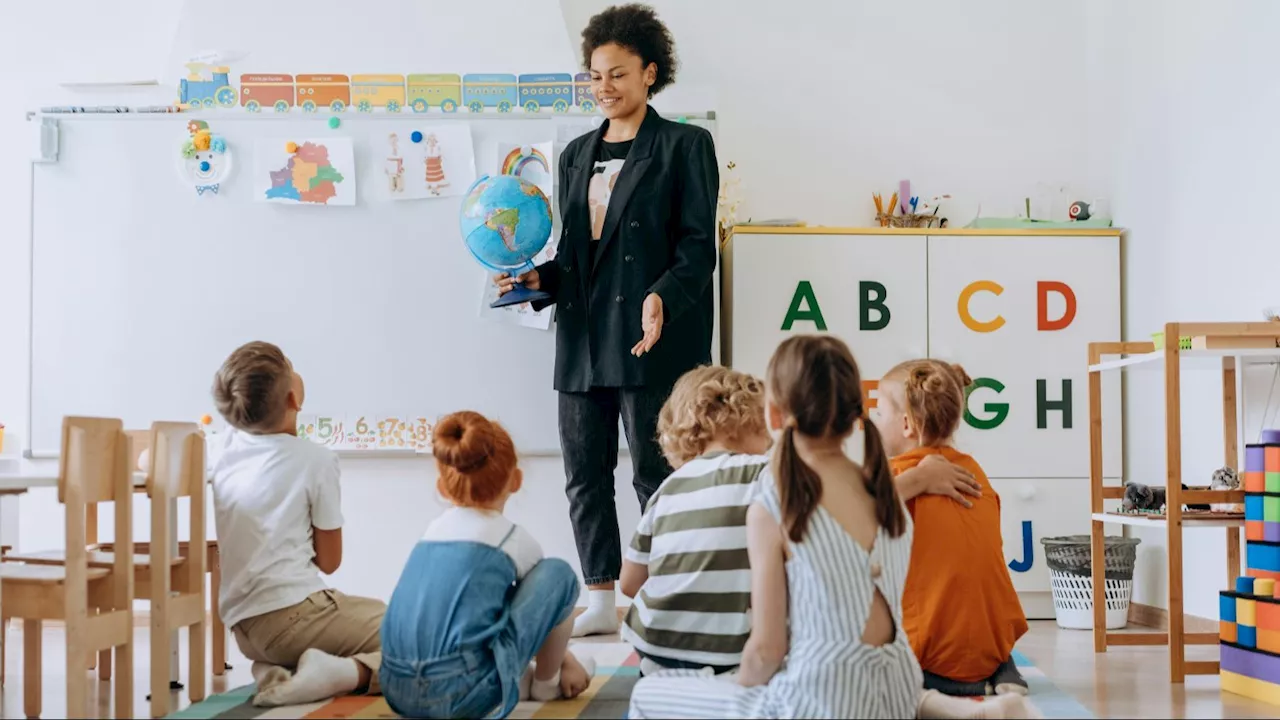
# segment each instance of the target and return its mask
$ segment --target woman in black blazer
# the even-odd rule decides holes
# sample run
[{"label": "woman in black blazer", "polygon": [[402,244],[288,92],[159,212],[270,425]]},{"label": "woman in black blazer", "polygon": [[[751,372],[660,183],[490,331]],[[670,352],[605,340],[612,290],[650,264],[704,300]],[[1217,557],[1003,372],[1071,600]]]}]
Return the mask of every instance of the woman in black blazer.
[{"label": "woman in black blazer", "polygon": [[[715,214],[720,182],[713,141],[706,129],[665,120],[650,107],[647,100],[673,81],[677,64],[671,35],[649,7],[628,5],[610,8],[592,18],[583,34],[583,63],[589,68],[594,96],[606,120],[600,128],[571,142],[560,156],[558,197],[563,229],[555,259],[516,279],[528,287],[549,293],[558,307],[555,387],[559,392],[559,423],[573,527],[585,581],[590,589],[588,608],[575,622],[574,636],[615,632],[618,628],[614,585],[622,567],[613,473],[617,463],[619,415],[625,428],[634,472],[633,484],[642,509],[671,470],[657,443],[657,418],[675,380],[687,371],[710,362],[713,325],[712,275],[717,261]],[[503,274],[496,278],[501,292],[508,292],[515,281]]]}]

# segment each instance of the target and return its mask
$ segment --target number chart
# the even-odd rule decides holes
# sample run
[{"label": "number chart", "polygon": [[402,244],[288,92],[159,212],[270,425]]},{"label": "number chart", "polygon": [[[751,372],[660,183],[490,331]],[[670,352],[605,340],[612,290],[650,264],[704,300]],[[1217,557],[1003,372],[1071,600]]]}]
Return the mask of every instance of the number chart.
[{"label": "number chart", "polygon": [[336,415],[310,415],[298,417],[297,436],[335,450],[346,451],[403,451],[430,452],[433,422],[423,415],[410,413],[378,415],[368,414]]}]

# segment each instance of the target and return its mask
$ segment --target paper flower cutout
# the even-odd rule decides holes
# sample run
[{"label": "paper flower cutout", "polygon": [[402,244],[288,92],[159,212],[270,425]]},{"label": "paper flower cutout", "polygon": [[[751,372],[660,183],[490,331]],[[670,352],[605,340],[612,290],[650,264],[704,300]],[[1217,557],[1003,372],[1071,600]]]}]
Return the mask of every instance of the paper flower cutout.
[{"label": "paper flower cutout", "polygon": [[202,130],[195,134],[193,139],[196,150],[209,150],[212,137],[211,133],[207,130]]},{"label": "paper flower cutout", "polygon": [[222,154],[226,152],[226,140],[221,136],[213,136],[210,147],[213,152]]},{"label": "paper flower cutout", "polygon": [[187,140],[182,147],[182,157],[185,159],[193,159],[196,155],[197,151],[193,141]]}]

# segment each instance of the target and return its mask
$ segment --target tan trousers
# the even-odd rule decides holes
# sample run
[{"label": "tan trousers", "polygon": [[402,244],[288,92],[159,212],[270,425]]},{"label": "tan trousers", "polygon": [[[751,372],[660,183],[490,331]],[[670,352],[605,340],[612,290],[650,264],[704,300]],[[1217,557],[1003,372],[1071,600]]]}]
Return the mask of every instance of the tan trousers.
[{"label": "tan trousers", "polygon": [[380,628],[386,609],[385,603],[375,599],[347,596],[335,590],[329,589],[313,593],[299,604],[240,621],[233,629],[234,638],[245,657],[252,661],[294,668],[304,650],[315,648],[338,657],[349,657],[370,670],[369,694],[380,694],[378,678],[381,659]]}]

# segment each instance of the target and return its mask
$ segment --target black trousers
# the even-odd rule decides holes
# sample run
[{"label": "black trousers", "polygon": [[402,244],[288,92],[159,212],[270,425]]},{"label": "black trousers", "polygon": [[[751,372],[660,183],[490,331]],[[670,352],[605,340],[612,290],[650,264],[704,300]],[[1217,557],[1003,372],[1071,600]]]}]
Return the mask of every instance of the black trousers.
[{"label": "black trousers", "polygon": [[614,581],[619,578],[621,567],[620,533],[615,502],[615,471],[618,459],[618,419],[622,418],[633,466],[633,484],[642,512],[653,494],[672,471],[662,453],[657,440],[658,416],[671,388],[665,385],[658,388],[594,388],[584,393],[560,392],[558,405],[559,429],[565,465],[567,494],[576,543],[585,583],[589,585]]}]

